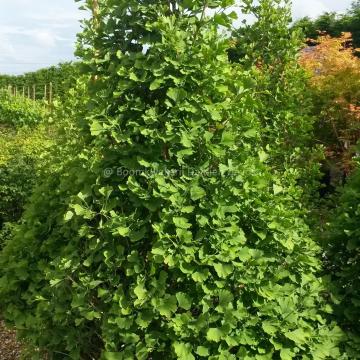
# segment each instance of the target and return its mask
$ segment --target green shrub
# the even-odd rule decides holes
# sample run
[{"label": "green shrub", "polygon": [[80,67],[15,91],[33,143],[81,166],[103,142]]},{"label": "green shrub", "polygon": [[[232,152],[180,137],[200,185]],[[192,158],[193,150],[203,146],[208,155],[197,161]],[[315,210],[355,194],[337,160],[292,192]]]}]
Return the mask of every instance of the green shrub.
[{"label": "green shrub", "polygon": [[338,304],[335,308],[338,321],[342,328],[348,332],[353,343],[349,342],[355,349],[348,353],[357,359],[360,351],[360,241],[360,169],[358,169],[349,179],[336,202],[336,207],[331,216],[330,221],[325,230],[324,238],[326,251],[326,255],[327,273],[331,275],[331,278],[337,297]]},{"label": "green shrub", "polygon": [[31,126],[42,121],[45,116],[45,109],[44,104],[27,99],[19,96],[17,97],[11,95],[6,91],[0,91],[0,124],[7,125],[13,125],[17,127],[24,126]]},{"label": "green shrub", "polygon": [[296,177],[303,193],[300,201],[308,206],[312,203],[318,190],[320,174],[319,169],[319,164],[323,157],[323,151],[315,145],[314,134],[313,98],[309,88],[308,78],[299,64],[299,55],[302,44],[299,38],[299,34],[289,28],[291,17],[290,6],[283,6],[287,1],[283,2],[270,0],[265,0],[258,3],[245,1],[243,5],[243,11],[252,15],[250,19],[256,19],[245,24],[231,34],[233,46],[229,49],[229,57],[232,62],[239,63],[246,69],[252,73],[253,81],[253,92],[259,104],[255,110],[262,126],[261,139],[263,146],[268,148],[271,166],[281,171],[286,171],[290,175]]},{"label": "green shrub", "polygon": [[34,159],[30,158],[23,154],[20,154],[13,158],[5,165],[0,166],[0,224],[6,222],[19,219],[25,202],[33,185],[35,180],[34,167]]},{"label": "green shrub", "polygon": [[13,233],[15,225],[15,223],[8,222],[10,223],[2,223],[0,226],[0,249],[2,249],[5,244],[11,237]]},{"label": "green shrub", "polygon": [[[299,215],[298,201],[299,191],[292,174],[272,171],[266,149],[260,141],[262,126],[257,113],[262,104],[254,94],[254,82],[251,72],[227,60],[228,41],[219,36],[218,26],[230,24],[234,15],[225,15],[222,6],[232,5],[231,1],[211,1],[211,7],[219,9],[213,17],[208,17],[206,8],[201,1],[119,1],[100,2],[99,17],[94,23],[89,21],[81,37],[83,58],[89,70],[89,90],[91,98],[86,119],[74,110],[81,148],[74,146],[73,153],[36,189],[27,208],[22,226],[0,255],[0,306],[7,321],[17,326],[21,335],[40,349],[47,349],[52,359],[176,359],[185,360],[202,359],[343,359],[336,345],[344,336],[338,327],[327,322],[326,317],[331,310],[324,300],[324,287],[317,275],[321,265],[315,256],[320,250],[309,237],[309,231]],[[273,17],[265,19],[270,27]]]},{"label": "green shrub", "polygon": [[23,212],[24,206],[30,195],[35,184],[40,179],[40,169],[45,166],[45,162],[44,158],[47,150],[52,145],[51,132],[48,128],[40,125],[34,128],[24,128],[16,130],[12,127],[0,128],[0,248],[5,241],[10,235],[10,230],[20,219]]}]

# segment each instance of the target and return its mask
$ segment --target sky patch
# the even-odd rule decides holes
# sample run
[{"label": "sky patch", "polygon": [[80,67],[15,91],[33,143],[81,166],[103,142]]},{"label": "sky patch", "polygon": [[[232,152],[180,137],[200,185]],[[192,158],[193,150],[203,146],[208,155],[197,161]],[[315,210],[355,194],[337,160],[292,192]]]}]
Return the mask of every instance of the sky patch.
[{"label": "sky patch", "polygon": [[[74,51],[77,33],[81,31],[80,20],[86,16],[85,12],[78,9],[79,4],[71,0],[12,0],[2,2],[0,16],[0,73],[13,74],[18,74],[57,64],[66,61],[74,60]],[[293,0],[293,7],[294,18],[309,16],[315,17],[326,11],[343,11],[350,6],[352,0]]]}]

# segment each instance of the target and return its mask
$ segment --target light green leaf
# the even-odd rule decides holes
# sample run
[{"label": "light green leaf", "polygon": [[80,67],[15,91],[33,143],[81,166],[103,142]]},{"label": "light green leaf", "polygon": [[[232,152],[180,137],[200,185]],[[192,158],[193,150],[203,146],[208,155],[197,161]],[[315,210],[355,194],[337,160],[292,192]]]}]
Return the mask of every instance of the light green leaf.
[{"label": "light green leaf", "polygon": [[150,90],[153,91],[157,89],[162,85],[163,81],[163,79],[155,79],[150,85]]},{"label": "light green leaf", "polygon": [[52,279],[54,280],[50,280],[50,284],[51,286],[55,286],[61,282],[63,280],[61,279]]},{"label": "light green leaf", "polygon": [[135,294],[141,302],[147,298],[147,290],[145,288],[143,283],[139,283],[134,289],[134,292]]},{"label": "light green leaf", "polygon": [[228,26],[229,23],[227,18],[226,14],[222,13],[223,14],[217,14],[214,16],[214,20],[216,24],[224,26]]},{"label": "light green leaf", "polygon": [[186,218],[182,217],[175,217],[174,216],[173,221],[176,227],[183,229],[188,229],[192,226],[191,225]]},{"label": "light green leaf", "polygon": [[200,199],[203,198],[206,194],[205,190],[202,187],[198,186],[192,186],[190,192],[191,199],[195,201]]},{"label": "light green leaf", "polygon": [[230,147],[231,146],[233,146],[235,142],[236,136],[233,132],[228,132],[224,131],[222,134],[222,144],[223,144]]},{"label": "light green leaf", "polygon": [[84,314],[86,315],[84,315],[86,319],[90,321],[95,319],[99,319],[101,318],[101,314],[95,311],[90,311],[86,313]]},{"label": "light green leaf", "polygon": [[258,132],[256,129],[250,129],[248,130],[244,133],[244,137],[248,138],[252,138],[257,136]]},{"label": "light green leaf", "polygon": [[127,227],[121,226],[123,227],[118,227],[117,230],[118,234],[122,236],[125,236],[129,234],[130,229]]},{"label": "light green leaf", "polygon": [[180,292],[176,294],[176,297],[178,301],[180,307],[186,310],[190,310],[192,303],[191,298],[186,294],[182,292]]},{"label": "light green leaf", "polygon": [[105,352],[103,353],[104,359],[105,360],[123,360],[123,354],[119,352]]},{"label": "light green leaf", "polygon": [[208,270],[204,271],[204,270],[202,271],[198,271],[193,273],[192,276],[193,280],[200,283],[205,281],[209,276],[209,272]]},{"label": "light green leaf", "polygon": [[188,344],[177,342],[176,342],[173,344],[175,352],[177,356],[177,359],[182,360],[195,360],[195,357],[192,355],[191,350],[191,346]]},{"label": "light green leaf", "polygon": [[234,299],[234,297],[232,293],[230,291],[226,290],[220,290],[219,293],[219,305],[225,308],[229,306],[230,306]]},{"label": "light green leaf", "polygon": [[167,92],[167,96],[175,102],[181,101],[181,100],[185,98],[186,94],[186,93],[183,89],[173,88],[169,88]]},{"label": "light green leaf", "polygon": [[216,342],[220,342],[222,338],[223,334],[221,330],[222,329],[216,328],[210,328],[207,333],[207,339],[210,341]]},{"label": "light green leaf", "polygon": [[282,348],[280,352],[280,356],[282,360],[292,360],[294,355],[295,355],[291,350],[287,348]]},{"label": "light green leaf", "polygon": [[233,266],[232,264],[228,264],[216,263],[218,264],[214,264],[214,266],[215,270],[219,277],[223,278],[227,278],[233,271]]},{"label": "light green leaf", "polygon": [[161,315],[168,317],[169,317],[174,313],[176,312],[177,308],[177,300],[175,296],[170,295],[166,295],[164,298],[160,299],[157,301],[155,301],[155,306]]},{"label": "light green leaf", "polygon": [[220,84],[222,85],[217,85],[216,87],[219,92],[223,93],[227,93],[229,90],[228,86],[224,85]]},{"label": "light green leaf", "polygon": [[198,346],[196,352],[197,355],[204,357],[206,357],[210,355],[208,348],[207,348],[203,346]]},{"label": "light green leaf", "polygon": [[90,127],[91,134],[92,136],[96,136],[100,134],[103,130],[103,127],[100,122],[99,122],[95,120],[96,121],[93,121]]},{"label": "light green leaf", "polygon": [[247,247],[242,247],[238,252],[238,257],[239,255],[240,260],[245,262],[251,259],[251,249],[250,249]]},{"label": "light green leaf", "polygon": [[276,184],[273,184],[273,187],[274,195],[276,195],[282,192],[283,192],[284,188],[283,190],[283,187]]},{"label": "light green leaf", "polygon": [[262,323],[262,327],[265,332],[270,335],[275,335],[277,331],[277,328],[270,323],[271,322],[265,321]]},{"label": "light green leaf", "polygon": [[64,217],[65,222],[66,221],[69,221],[73,218],[74,214],[72,211],[67,211],[67,212]]},{"label": "light green leaf", "polygon": [[182,213],[186,213],[188,214],[193,212],[195,208],[194,206],[186,206],[182,208],[181,207],[181,211]]},{"label": "light green leaf", "polygon": [[87,209],[82,206],[78,204],[75,204],[70,206],[74,209],[76,215],[79,216],[83,217],[87,219],[91,219],[93,216],[93,214],[91,210]]},{"label": "light green leaf", "polygon": [[182,132],[181,137],[181,143],[184,147],[189,148],[193,147],[192,146],[192,142],[190,137],[188,133],[184,132]]},{"label": "light green leaf", "polygon": [[237,20],[238,18],[238,16],[236,12],[234,11],[230,12],[232,13],[227,14],[228,17],[234,20]]},{"label": "light green leaf", "polygon": [[259,157],[261,162],[265,162],[269,157],[269,155],[264,151],[262,150],[258,152]]},{"label": "light green leaf", "polygon": [[134,81],[139,81],[139,79],[135,73],[133,72],[131,72],[129,76],[130,79]]},{"label": "light green leaf", "polygon": [[286,332],[285,335],[288,338],[293,341],[297,344],[303,344],[307,342],[307,339],[309,335],[305,332],[304,331],[304,330],[300,328],[290,332]]}]

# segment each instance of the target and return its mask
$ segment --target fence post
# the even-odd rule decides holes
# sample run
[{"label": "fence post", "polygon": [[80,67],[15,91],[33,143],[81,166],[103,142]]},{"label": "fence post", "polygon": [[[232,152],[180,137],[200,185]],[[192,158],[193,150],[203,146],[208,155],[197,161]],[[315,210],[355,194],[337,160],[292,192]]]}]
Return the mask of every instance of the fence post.
[{"label": "fence post", "polygon": [[46,102],[47,98],[47,84],[45,84],[44,87],[44,99]]},{"label": "fence post", "polygon": [[34,83],[33,88],[33,99],[35,102],[36,98],[36,86]]},{"label": "fence post", "polygon": [[53,92],[53,86],[52,82],[50,82],[49,87],[49,103],[52,104]]}]

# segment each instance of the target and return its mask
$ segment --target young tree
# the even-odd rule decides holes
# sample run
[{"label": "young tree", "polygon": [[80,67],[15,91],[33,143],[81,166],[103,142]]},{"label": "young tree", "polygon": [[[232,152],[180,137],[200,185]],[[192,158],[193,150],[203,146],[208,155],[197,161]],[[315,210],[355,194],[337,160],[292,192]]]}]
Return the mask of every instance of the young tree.
[{"label": "young tree", "polygon": [[[297,188],[267,166],[268,155],[259,140],[262,128],[257,109],[263,105],[254,94],[254,82],[251,71],[228,62],[228,41],[219,35],[219,26],[228,26],[234,14],[226,15],[225,10],[234,2],[225,0],[201,1],[99,0],[98,25],[94,28],[90,20],[81,37],[80,52],[89,71],[89,90],[92,95],[85,123],[77,114],[83,148],[63,165],[56,175],[47,179],[34,195],[18,233],[1,254],[0,302],[6,318],[18,326],[23,336],[39,347],[46,347],[55,358],[67,356],[74,359],[238,359],[341,359],[337,343],[343,336],[339,328],[327,322],[326,315],[331,310],[324,300],[321,280],[317,276],[319,262],[316,257],[318,250],[301,218],[294,198]],[[272,17],[263,21],[263,29],[272,24]],[[208,16],[208,8],[216,10],[215,15]]]},{"label": "young tree", "polygon": [[230,59],[241,64],[244,68],[250,70],[254,79],[254,95],[259,100],[259,105],[255,110],[262,125],[261,139],[263,146],[268,148],[271,164],[276,170],[285,171],[302,185],[303,192],[302,199],[306,204],[308,197],[312,198],[318,187],[320,153],[314,146],[313,124],[315,120],[312,114],[312,99],[308,87],[308,82],[304,71],[299,64],[299,55],[302,44],[299,33],[290,29],[291,13],[289,1],[264,0],[258,3],[244,2],[243,11],[252,14],[256,20],[239,28],[233,35],[236,46],[230,50]]}]

